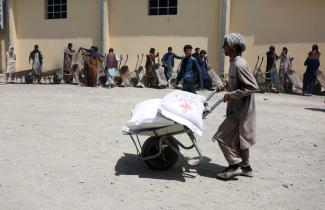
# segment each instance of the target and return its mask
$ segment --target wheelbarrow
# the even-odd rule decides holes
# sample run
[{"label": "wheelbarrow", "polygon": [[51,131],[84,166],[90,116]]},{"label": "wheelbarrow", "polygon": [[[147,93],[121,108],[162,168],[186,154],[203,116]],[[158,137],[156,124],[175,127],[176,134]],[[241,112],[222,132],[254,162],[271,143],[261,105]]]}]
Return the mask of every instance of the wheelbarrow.
[{"label": "wheelbarrow", "polygon": [[[203,160],[203,155],[201,150],[194,135],[194,132],[187,127],[181,124],[175,122],[173,125],[163,127],[146,129],[131,131],[127,127],[123,127],[123,134],[129,136],[133,143],[136,149],[137,155],[139,159],[143,160],[148,167],[155,170],[166,170],[174,166],[180,157],[184,160],[187,165],[193,166],[197,165]],[[202,117],[204,118],[214,110],[219,104],[223,102],[223,97],[219,97],[210,108],[207,102],[212,99],[217,92],[217,89],[208,95],[205,105],[205,110]],[[195,149],[198,155],[199,156],[192,158],[187,158],[182,155],[180,148],[187,150]],[[189,137],[190,143],[188,147],[174,137],[181,134],[185,134]],[[145,136],[149,137],[142,144],[139,136]]]},{"label": "wheelbarrow", "polygon": [[48,82],[50,83],[59,84],[61,83],[61,79],[59,75],[59,73],[61,69],[54,69],[52,70],[47,71],[43,72],[42,72],[41,76],[42,76],[45,83],[46,83],[46,80],[50,81]]}]

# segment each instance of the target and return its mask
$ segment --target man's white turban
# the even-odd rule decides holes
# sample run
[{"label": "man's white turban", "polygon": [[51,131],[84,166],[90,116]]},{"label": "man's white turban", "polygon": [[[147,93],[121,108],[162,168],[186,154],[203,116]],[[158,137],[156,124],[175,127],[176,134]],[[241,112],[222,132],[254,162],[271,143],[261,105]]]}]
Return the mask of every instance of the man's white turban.
[{"label": "man's white turban", "polygon": [[229,33],[231,34],[227,34],[224,38],[225,42],[229,45],[229,47],[233,48],[237,45],[241,47],[242,52],[245,51],[246,47],[245,39],[243,38],[241,34],[237,33]]}]

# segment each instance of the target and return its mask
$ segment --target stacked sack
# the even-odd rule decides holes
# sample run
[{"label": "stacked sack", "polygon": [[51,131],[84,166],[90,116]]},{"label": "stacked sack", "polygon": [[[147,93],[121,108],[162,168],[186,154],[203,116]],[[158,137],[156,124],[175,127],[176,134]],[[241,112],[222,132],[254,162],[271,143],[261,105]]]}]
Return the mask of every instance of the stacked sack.
[{"label": "stacked sack", "polygon": [[197,134],[201,136],[203,132],[203,125],[202,116],[204,109],[204,105],[206,101],[206,97],[186,92],[177,90],[168,94],[162,99],[152,99],[144,101],[135,105],[134,109],[132,111],[132,116],[131,120],[127,122],[126,126],[131,130],[135,131],[137,130],[158,128],[168,126],[175,124],[175,122],[183,125],[187,127]]}]

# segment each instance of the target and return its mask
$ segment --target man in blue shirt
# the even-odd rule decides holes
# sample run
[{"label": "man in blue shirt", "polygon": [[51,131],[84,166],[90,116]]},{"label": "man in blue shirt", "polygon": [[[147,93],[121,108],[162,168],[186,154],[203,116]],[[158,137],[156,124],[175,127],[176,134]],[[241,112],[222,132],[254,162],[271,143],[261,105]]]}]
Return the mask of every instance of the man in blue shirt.
[{"label": "man in blue shirt", "polygon": [[185,57],[184,58],[181,65],[181,68],[177,76],[176,83],[177,86],[182,79],[183,81],[183,91],[191,92],[192,93],[196,93],[195,88],[195,80],[199,81],[200,88],[201,87],[203,87],[203,83],[201,75],[201,73],[199,65],[197,61],[192,55],[192,46],[190,45],[185,45],[184,48]]},{"label": "man in blue shirt", "polygon": [[207,65],[208,60],[206,54],[207,54],[205,50],[201,50],[198,59],[198,63],[200,67],[202,79],[203,81],[203,88],[210,90],[214,90],[210,87],[209,83],[208,70],[208,63]]},{"label": "man in blue shirt", "polygon": [[165,74],[167,81],[171,78],[173,70],[174,64],[174,59],[182,59],[182,57],[177,55],[176,54],[172,52],[172,47],[168,47],[168,51],[162,58],[162,64],[165,69]]}]

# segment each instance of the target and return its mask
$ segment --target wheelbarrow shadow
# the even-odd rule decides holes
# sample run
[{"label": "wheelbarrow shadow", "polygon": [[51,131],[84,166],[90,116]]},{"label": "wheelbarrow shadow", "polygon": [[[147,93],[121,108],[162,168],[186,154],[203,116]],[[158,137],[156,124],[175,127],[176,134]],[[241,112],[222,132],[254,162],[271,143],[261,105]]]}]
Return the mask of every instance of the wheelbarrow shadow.
[{"label": "wheelbarrow shadow", "polygon": [[117,162],[115,168],[115,176],[126,175],[136,175],[140,177],[140,178],[155,179],[172,180],[184,182],[190,178],[194,178],[198,175],[210,178],[216,178],[216,174],[219,173],[225,169],[225,167],[211,162],[210,158],[204,156],[201,162],[198,166],[189,166],[185,162],[179,159],[175,166],[168,170],[162,171],[149,169],[142,160],[138,159],[137,155],[125,153]]}]

